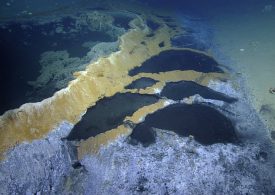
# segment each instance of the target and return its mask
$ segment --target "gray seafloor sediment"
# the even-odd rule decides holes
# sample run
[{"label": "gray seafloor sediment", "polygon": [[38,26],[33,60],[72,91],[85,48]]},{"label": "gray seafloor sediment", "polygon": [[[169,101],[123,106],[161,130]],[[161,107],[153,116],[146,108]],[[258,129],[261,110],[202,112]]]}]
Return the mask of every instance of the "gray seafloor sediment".
[{"label": "gray seafloor sediment", "polygon": [[137,194],[141,193],[146,194],[182,194],[232,194],[236,193],[245,194],[253,194],[270,193],[269,183],[264,181],[259,181],[264,177],[268,177],[269,171],[266,167],[262,167],[266,160],[259,154],[260,147],[256,145],[237,146],[230,144],[216,144],[208,147],[202,146],[187,138],[181,138],[176,135],[160,130],[157,134],[156,144],[145,148],[141,146],[131,146],[123,142],[118,142],[105,149],[102,150],[98,156],[87,156],[82,162],[88,171],[88,178],[87,180],[89,188],[86,189],[86,194],[108,194],[112,193],[117,194]]},{"label": "gray seafloor sediment", "polygon": [[30,143],[22,143],[9,151],[5,160],[0,163],[0,194],[32,194],[40,192],[47,193],[55,192],[71,169],[71,160],[68,148],[66,146],[61,139],[62,138],[67,136],[73,126],[68,123],[62,123],[59,127],[51,132],[48,136],[43,139],[34,141]]}]

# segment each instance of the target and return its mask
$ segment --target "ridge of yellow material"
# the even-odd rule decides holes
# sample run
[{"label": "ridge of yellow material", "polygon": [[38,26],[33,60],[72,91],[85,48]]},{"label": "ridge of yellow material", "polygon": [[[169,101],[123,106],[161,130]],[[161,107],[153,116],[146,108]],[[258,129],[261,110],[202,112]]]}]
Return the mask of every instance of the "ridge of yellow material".
[{"label": "ridge of yellow material", "polygon": [[[24,141],[29,141],[41,138],[63,121],[67,121],[74,124],[79,120],[81,115],[89,107],[95,105],[96,102],[103,97],[108,97],[124,89],[124,86],[130,83],[132,79],[128,75],[128,70],[136,66],[140,65],[143,61],[165,49],[169,49],[171,47],[158,48],[159,41],[169,42],[171,34],[168,27],[163,27],[156,32],[155,37],[146,37],[147,32],[141,28],[132,29],[120,38],[120,51],[113,53],[107,58],[100,58],[98,61],[87,66],[86,70],[75,74],[76,79],[70,82],[68,87],[57,92],[51,97],[37,103],[28,103],[23,105],[19,108],[5,112],[0,118],[0,157],[8,149]],[[146,45],[141,44],[142,41],[147,41]]]},{"label": "ridge of yellow material", "polygon": [[[19,108],[5,112],[0,118],[0,159],[4,157],[4,153],[10,148],[25,141],[30,141],[44,137],[50,131],[59,125],[63,121],[67,121],[74,124],[80,120],[80,116],[85,112],[87,108],[95,105],[98,100],[104,97],[109,97],[118,92],[123,91],[125,86],[131,83],[136,78],[128,76],[128,71],[133,68],[139,66],[145,61],[151,57],[158,54],[162,51],[172,49],[169,39],[177,33],[165,25],[161,25],[152,38],[145,36],[149,33],[148,28],[143,28],[142,19],[137,19],[131,23],[134,28],[120,37],[120,50],[112,54],[106,58],[101,58],[97,61],[88,65],[84,71],[74,73],[75,79],[68,84],[68,87],[57,92],[51,97],[37,103],[28,103],[23,105]],[[188,76],[190,72],[182,73],[179,71],[172,72],[156,74],[139,74],[138,77],[144,76],[154,78],[161,81],[166,79],[173,80],[173,78],[191,79],[196,77]],[[164,42],[164,47],[159,47],[160,42]],[[202,73],[193,73],[199,77]],[[200,51],[193,50],[195,53]]]}]

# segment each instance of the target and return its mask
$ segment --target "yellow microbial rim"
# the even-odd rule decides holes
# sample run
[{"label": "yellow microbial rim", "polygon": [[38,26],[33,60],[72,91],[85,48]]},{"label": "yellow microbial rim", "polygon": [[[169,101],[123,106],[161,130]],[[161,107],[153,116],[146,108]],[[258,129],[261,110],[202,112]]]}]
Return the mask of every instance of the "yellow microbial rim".
[{"label": "yellow microbial rim", "polygon": [[[173,71],[156,74],[145,73],[141,73],[132,77],[128,75],[128,71],[133,68],[139,66],[145,61],[151,57],[158,54],[163,51],[173,49],[171,45],[170,38],[178,33],[180,29],[171,29],[159,18],[152,16],[143,16],[144,18],[148,17],[153,18],[162,25],[155,33],[153,37],[147,37],[150,31],[141,18],[134,19],[131,23],[132,29],[120,37],[120,51],[111,54],[108,58],[101,58],[95,62],[88,65],[84,71],[74,73],[75,79],[69,83],[67,87],[57,92],[51,97],[37,103],[28,103],[21,106],[20,108],[8,111],[0,117],[0,157],[4,158],[4,153],[10,148],[24,141],[30,141],[43,138],[48,133],[63,121],[67,121],[75,125],[80,120],[80,116],[90,107],[95,105],[98,100],[103,98],[112,96],[118,92],[129,92],[145,94],[153,94],[155,88],[162,88],[167,81],[173,81],[188,80],[197,82],[203,85],[207,85],[210,80],[225,76],[224,74],[218,73],[204,73],[193,71]],[[120,126],[115,129],[110,130],[105,133],[89,139],[80,144],[79,151],[80,158],[85,154],[96,151],[101,144],[105,144],[123,134],[129,134],[129,129],[123,126]],[[158,81],[154,86],[141,90],[126,90],[123,88],[133,81],[142,77],[146,77],[154,79]],[[164,106],[163,102],[159,102],[154,105],[140,109],[129,119],[135,121],[136,114],[140,118]],[[160,42],[164,42],[164,47],[159,47]],[[182,48],[181,50],[186,50],[186,48]],[[192,50],[194,52],[203,52]]]}]

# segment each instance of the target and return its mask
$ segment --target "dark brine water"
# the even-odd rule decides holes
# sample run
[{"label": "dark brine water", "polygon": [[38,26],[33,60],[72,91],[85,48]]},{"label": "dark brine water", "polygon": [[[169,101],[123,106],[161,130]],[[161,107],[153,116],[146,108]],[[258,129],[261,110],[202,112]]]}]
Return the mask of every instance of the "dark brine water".
[{"label": "dark brine water", "polygon": [[[29,22],[17,23],[19,22],[10,23],[0,28],[0,46],[1,68],[1,83],[0,88],[1,94],[0,114],[9,109],[17,108],[24,103],[30,102],[30,99],[36,99],[36,101],[40,101],[53,95],[56,90],[54,85],[51,90],[45,91],[37,97],[29,97],[27,93],[33,91],[32,87],[28,85],[28,81],[33,81],[40,75],[41,65],[40,66],[41,53],[48,51],[61,51],[65,50],[69,52],[69,57],[84,57],[90,49],[87,47],[83,47],[82,44],[88,41],[110,42],[116,40],[105,32],[93,31],[86,27],[77,32],[69,32],[74,28],[76,23],[75,19],[69,17],[65,17],[60,21],[41,24],[33,22]],[[59,26],[63,26],[62,32],[56,32]]]},{"label": "dark brine water", "polygon": [[233,125],[230,120],[218,111],[211,107],[205,105],[199,104],[188,105],[182,104],[176,104],[167,107],[147,116],[144,122],[139,124],[134,128],[131,138],[142,143],[146,146],[155,141],[155,136],[152,128],[156,128],[173,131],[181,136],[193,136],[195,140],[202,144],[207,145],[217,143],[224,143],[235,142],[237,139],[235,131]]}]

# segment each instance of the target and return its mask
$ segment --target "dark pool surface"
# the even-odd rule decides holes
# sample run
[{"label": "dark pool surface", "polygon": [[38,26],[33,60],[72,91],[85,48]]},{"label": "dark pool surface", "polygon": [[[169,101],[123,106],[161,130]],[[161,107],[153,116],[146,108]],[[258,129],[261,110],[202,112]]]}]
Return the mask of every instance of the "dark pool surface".
[{"label": "dark pool surface", "polygon": [[167,83],[163,90],[162,90],[160,95],[169,98],[167,99],[172,99],[177,101],[187,97],[192,96],[196,94],[198,94],[201,96],[206,99],[210,99],[219,100],[230,103],[237,101],[237,99],[235,98],[230,97],[225,94],[218,92],[207,87],[203,86],[191,81],[181,81],[177,82],[173,82]]},{"label": "dark pool surface", "polygon": [[144,122],[137,125],[133,130],[133,132],[129,137],[135,141],[131,143],[140,142],[146,147],[155,141],[155,137],[152,131],[152,127],[167,130],[173,131],[179,135],[186,137],[190,135],[194,136],[195,140],[204,145],[208,145],[218,143],[233,143],[237,141],[237,137],[232,122],[221,113],[215,109],[211,107],[201,104],[194,104],[190,105],[184,104],[175,104],[167,107],[147,116]]},{"label": "dark pool surface", "polygon": [[126,116],[130,116],[141,107],[155,103],[159,100],[156,96],[150,95],[146,95],[127,93],[119,93],[111,97],[105,98],[97,102],[95,106],[88,109],[86,113],[78,123],[74,127],[68,137],[68,140],[76,140],[87,139],[92,136],[95,136],[108,130],[110,130],[122,124]]},{"label": "dark pool surface", "polygon": [[152,86],[158,82],[158,81],[155,80],[151,78],[141,77],[143,78],[140,78],[132,82],[132,83],[125,87],[125,89],[144,89],[148,87]]},{"label": "dark pool surface", "polygon": [[139,67],[137,67],[129,71],[129,75],[132,76],[143,72],[146,73],[157,73],[176,70],[193,70],[195,71],[207,73],[212,72],[224,72],[218,67],[218,63],[212,58],[202,53],[195,52],[190,50],[168,50],[162,52],[158,55],[151,58],[146,61]]},{"label": "dark pool surface", "polygon": [[[29,102],[29,97],[25,94],[33,89],[26,83],[29,81],[33,81],[39,76],[41,67],[39,63],[40,56],[43,52],[52,51],[67,50],[71,57],[83,57],[90,49],[81,46],[85,41],[113,41],[113,38],[106,34],[101,32],[92,31],[85,27],[79,32],[70,33],[64,34],[60,33],[56,33],[57,23],[64,26],[63,30],[68,33],[70,29],[75,24],[75,20],[69,17],[65,17],[61,21],[42,24],[30,23],[32,22],[24,23],[11,23],[6,26],[6,28],[0,28],[0,46],[1,68],[1,80],[0,89],[1,93],[0,114],[3,114],[4,111],[18,107],[24,103]],[[40,93],[41,99],[39,101],[51,96],[55,91],[51,92],[46,91],[44,95]]]}]

